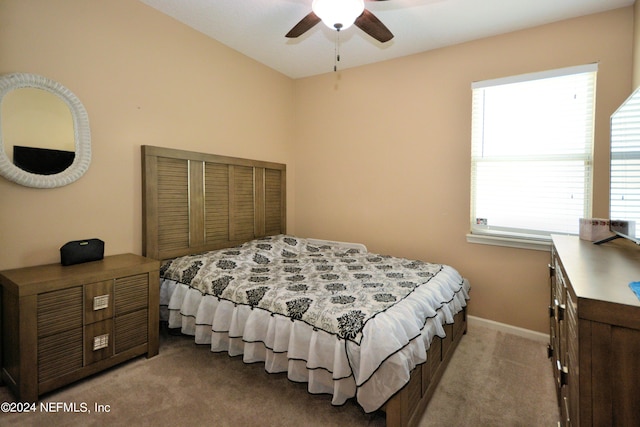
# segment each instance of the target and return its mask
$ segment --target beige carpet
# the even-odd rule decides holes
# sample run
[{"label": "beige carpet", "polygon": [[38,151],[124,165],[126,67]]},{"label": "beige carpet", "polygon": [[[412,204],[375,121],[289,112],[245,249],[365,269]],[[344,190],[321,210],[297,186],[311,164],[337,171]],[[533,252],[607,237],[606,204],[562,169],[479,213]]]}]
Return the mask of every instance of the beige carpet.
[{"label": "beige carpet", "polygon": [[[14,414],[0,413],[0,425],[35,426],[129,426],[133,425],[176,426],[385,426],[384,413],[365,414],[352,402],[340,407],[331,406],[329,395],[308,395],[305,384],[290,383],[284,374],[272,375],[265,373],[262,364],[245,365],[240,359],[210,352],[207,347],[194,345],[189,338],[161,334],[160,354],[152,359],[140,358],[42,397],[42,401],[73,405],[81,411],[85,405],[90,412],[69,412],[47,413],[41,412]],[[469,328],[421,421],[421,426],[557,426],[558,415],[550,362],[546,357],[546,344],[477,326]],[[0,402],[12,402],[13,398],[6,387],[0,387]],[[96,413],[96,405],[102,405],[108,412]]]}]

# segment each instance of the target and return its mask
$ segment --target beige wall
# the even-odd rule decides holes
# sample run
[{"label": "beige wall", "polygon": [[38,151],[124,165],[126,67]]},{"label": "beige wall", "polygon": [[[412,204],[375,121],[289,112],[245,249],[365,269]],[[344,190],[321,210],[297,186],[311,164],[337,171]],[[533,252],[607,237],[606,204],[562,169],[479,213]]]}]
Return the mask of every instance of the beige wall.
[{"label": "beige wall", "polygon": [[469,231],[471,82],[475,81],[588,63],[598,62],[594,182],[594,216],[608,217],[609,116],[630,92],[633,12],[631,7],[607,13],[566,21],[368,66],[296,81],[296,138],[295,146],[296,190],[296,231],[299,235],[365,242],[373,251],[451,264],[470,279],[472,286],[470,314],[537,331],[548,331],[548,253],[466,243],[465,235]]},{"label": "beige wall", "polygon": [[633,7],[634,14],[633,55],[633,81],[632,88],[634,89],[640,86],[640,2],[636,1]]},{"label": "beige wall", "polygon": [[[48,190],[26,188],[0,178],[0,269],[59,261],[59,246],[70,240],[98,237],[106,241],[106,254],[128,252],[141,253],[141,186],[140,145],[149,144],[292,164],[293,84],[292,80],[220,44],[135,0],[0,0],[0,74],[23,72],[39,74],[59,82],[76,94],[88,112],[92,136],[92,163],[86,175],[69,186]],[[294,174],[292,169],[288,176],[290,200],[288,216],[291,227],[295,221],[292,207]]]},{"label": "beige wall", "polygon": [[74,184],[54,190],[29,189],[0,179],[0,269],[59,261],[58,249],[65,241],[96,236],[106,240],[106,253],[141,252],[141,212],[140,145],[147,144],[288,163],[288,231],[299,235],[365,242],[373,251],[454,264],[473,284],[470,314],[538,331],[547,330],[547,253],[465,243],[469,213],[470,121],[470,85],[472,81],[598,61],[601,65],[598,77],[594,216],[608,216],[608,116],[630,91],[632,62],[633,9],[629,8],[451,47],[369,66],[293,81],[201,35],[135,0],[0,0],[0,74],[21,71],[44,75],[65,85],[81,99],[89,113],[93,142],[93,161],[86,175]]}]

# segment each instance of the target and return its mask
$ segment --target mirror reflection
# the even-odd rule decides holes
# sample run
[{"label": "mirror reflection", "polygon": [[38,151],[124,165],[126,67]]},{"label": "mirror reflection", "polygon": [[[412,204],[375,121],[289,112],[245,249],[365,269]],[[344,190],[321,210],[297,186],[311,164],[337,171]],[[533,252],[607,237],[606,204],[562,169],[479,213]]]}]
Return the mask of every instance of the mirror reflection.
[{"label": "mirror reflection", "polygon": [[6,155],[16,166],[25,171],[38,174],[49,175],[62,172],[72,164],[75,156],[75,147],[73,121],[70,109],[61,98],[40,88],[20,88],[7,93],[0,105],[0,117],[2,117],[2,139],[4,143]]},{"label": "mirror reflection", "polygon": [[84,175],[91,163],[91,137],[87,112],[78,98],[68,89],[59,83],[42,76],[26,73],[15,73],[0,76],[0,175],[8,180],[24,186],[39,188],[55,188],[71,184]]}]

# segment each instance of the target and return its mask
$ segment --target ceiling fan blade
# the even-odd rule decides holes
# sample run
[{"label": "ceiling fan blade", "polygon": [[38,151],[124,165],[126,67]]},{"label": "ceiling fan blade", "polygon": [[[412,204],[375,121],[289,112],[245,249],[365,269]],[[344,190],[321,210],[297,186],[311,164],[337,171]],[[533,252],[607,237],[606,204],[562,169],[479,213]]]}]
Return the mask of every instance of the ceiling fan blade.
[{"label": "ceiling fan blade", "polygon": [[372,13],[365,9],[363,13],[356,20],[354,24],[375,39],[383,43],[391,40],[394,36],[386,26]]},{"label": "ceiling fan blade", "polygon": [[286,35],[287,38],[294,38],[298,37],[303,34],[309,30],[318,23],[322,20],[313,12],[311,12],[307,15],[292,28]]}]

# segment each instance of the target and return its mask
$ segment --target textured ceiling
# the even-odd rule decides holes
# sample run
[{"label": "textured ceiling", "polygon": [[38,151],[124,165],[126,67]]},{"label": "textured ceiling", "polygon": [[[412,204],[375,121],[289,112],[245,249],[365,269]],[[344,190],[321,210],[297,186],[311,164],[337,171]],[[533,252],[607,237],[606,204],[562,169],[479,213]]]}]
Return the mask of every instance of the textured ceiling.
[{"label": "textured ceiling", "polygon": [[[455,44],[571,18],[632,5],[635,0],[390,0],[386,1],[366,1],[364,6],[383,22],[396,37],[383,45],[354,26],[340,33],[340,55],[339,70],[413,54]],[[144,3],[180,21],[218,41],[292,78],[300,78],[333,71],[336,46],[336,33],[321,23],[297,39],[288,39],[284,36],[296,23],[311,11],[312,0],[139,0]]]}]

